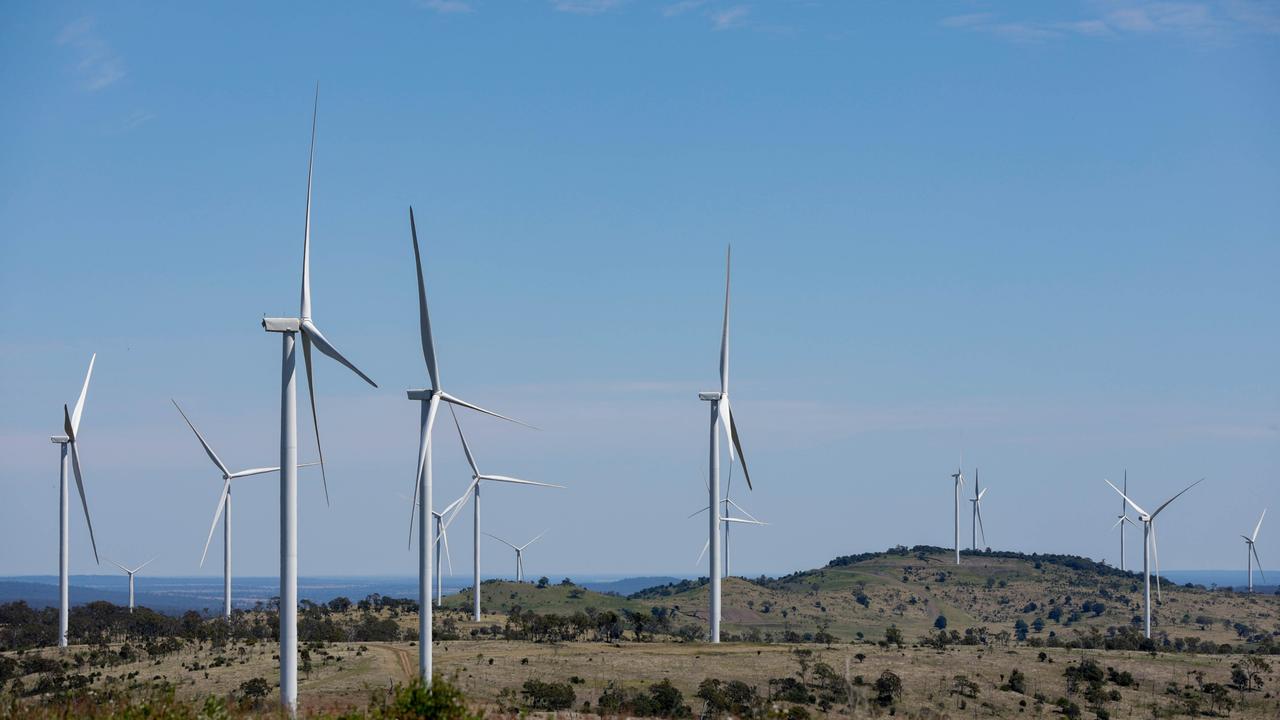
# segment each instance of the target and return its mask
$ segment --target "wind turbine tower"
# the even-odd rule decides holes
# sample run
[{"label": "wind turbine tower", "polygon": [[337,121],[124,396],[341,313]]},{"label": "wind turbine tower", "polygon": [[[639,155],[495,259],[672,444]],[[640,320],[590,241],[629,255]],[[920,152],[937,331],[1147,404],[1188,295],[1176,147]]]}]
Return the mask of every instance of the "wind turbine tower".
[{"label": "wind turbine tower", "polygon": [[261,323],[265,331],[279,333],[282,339],[280,452],[280,565],[279,622],[280,694],[282,707],[289,716],[296,716],[297,704],[297,474],[296,341],[300,336],[326,500],[328,503],[327,480],[324,471],[324,458],[319,436],[311,352],[313,347],[348,368],[374,388],[378,386],[337,350],[321,332],[312,319],[310,279],[310,214],[318,93],[317,85],[308,167],[300,310],[299,317],[263,318]]},{"label": "wind turbine tower", "polygon": [[974,497],[969,500],[972,504],[973,522],[973,543],[972,548],[975,553],[978,549],[976,542],[979,531],[981,530],[984,547],[986,544],[985,535],[980,508],[980,504],[983,497],[989,488],[980,488],[978,469],[975,467],[974,482]]},{"label": "wind turbine tower", "polygon": [[128,578],[129,612],[133,613],[135,606],[135,588],[134,581],[136,573],[144,567],[154,561],[155,557],[132,570],[119,563],[109,560],[111,562],[127,574]]},{"label": "wind turbine tower", "polygon": [[709,605],[710,643],[720,643],[722,551],[720,545],[720,531],[719,434],[721,425],[728,436],[730,461],[737,457],[749,490],[753,489],[735,421],[732,414],[729,393],[729,345],[728,341],[730,288],[731,247],[726,254],[726,274],[725,297],[720,358],[720,391],[699,392],[699,399],[710,403],[710,421],[708,505],[711,510],[708,514],[709,524],[709,578],[710,584]]},{"label": "wind turbine tower", "polygon": [[1265,507],[1252,535],[1253,536],[1241,536],[1246,544],[1246,551],[1248,567],[1248,592],[1253,593],[1253,581],[1252,577],[1253,567],[1253,562],[1256,558],[1259,571],[1265,583],[1265,574],[1262,569],[1262,565],[1256,551],[1256,539],[1260,530],[1261,525],[1266,513]]},{"label": "wind turbine tower", "polygon": [[1158,554],[1154,521],[1156,516],[1175,500],[1196,485],[1203,482],[1203,478],[1193,483],[1163,503],[1153,513],[1148,513],[1139,506],[1122,491],[1108,480],[1103,480],[1120,494],[1126,503],[1136,511],[1143,526],[1144,551],[1143,560],[1144,586],[1144,638],[1151,639],[1151,578],[1149,560],[1154,559],[1156,570],[1157,594],[1160,594]]},{"label": "wind turbine tower", "polygon": [[59,576],[59,593],[60,597],[58,645],[62,648],[67,647],[69,616],[69,492],[67,472],[69,454],[90,537],[96,563],[100,565],[84,488],[78,446],[79,425],[96,356],[96,352],[91,358],[82,389],[73,412],[64,404],[64,434],[52,436],[50,442],[60,445]]}]

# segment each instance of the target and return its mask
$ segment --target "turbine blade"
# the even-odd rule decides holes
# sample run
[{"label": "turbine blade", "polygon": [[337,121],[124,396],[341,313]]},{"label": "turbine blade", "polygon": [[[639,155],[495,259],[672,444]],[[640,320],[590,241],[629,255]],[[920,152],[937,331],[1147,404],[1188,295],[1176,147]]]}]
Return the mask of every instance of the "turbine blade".
[{"label": "turbine blade", "polygon": [[1122,525],[1125,520],[1128,516],[1121,516],[1113,526],[1112,525],[1111,531]]},{"label": "turbine blade", "polygon": [[309,335],[312,343],[324,354],[339,362],[355,373],[372,387],[377,388],[377,384],[342,355],[324,336],[315,324],[308,319],[303,319],[302,328],[304,336]]},{"label": "turbine blade", "polygon": [[548,530],[545,530],[537,536],[531,540],[527,542],[519,548],[522,552],[526,548],[534,543],[542,537],[547,534]]},{"label": "turbine blade", "polygon": [[417,278],[420,322],[420,335],[424,358],[433,390],[440,390],[439,372],[429,317],[419,243],[417,236],[413,209],[411,205],[409,212]]},{"label": "turbine blade", "polygon": [[1259,531],[1267,510],[1266,511],[1265,507],[1262,513],[1256,526],[1251,538],[1251,542],[1256,541]]},{"label": "turbine blade", "polygon": [[1128,504],[1143,517],[1148,517],[1148,514],[1130,498],[1123,492],[1108,480],[1104,479],[1104,481],[1116,491],[1124,500]]},{"label": "turbine blade", "polygon": [[985,538],[985,529],[983,523],[980,507],[980,503],[976,503],[975,505],[979,528],[980,533],[984,547],[987,545]]},{"label": "turbine blade", "polygon": [[117,567],[126,573],[131,574],[130,570],[124,566],[109,558],[106,558],[109,562]]},{"label": "turbine blade", "polygon": [[1260,573],[1264,582],[1266,581],[1261,562],[1256,550],[1256,545],[1250,542],[1250,548],[1252,552],[1258,567]]},{"label": "turbine blade", "polygon": [[1202,478],[1188,486],[1161,505],[1151,514],[1152,519],[1162,511],[1162,510],[1179,497],[1186,492],[1197,485],[1205,479]]},{"label": "turbine blade", "polygon": [[93,369],[96,358],[96,352],[91,357],[91,359],[82,388],[81,392],[75,405],[74,410],[71,415],[71,424],[74,431],[78,433],[78,429]]},{"label": "turbine blade", "polygon": [[[989,488],[984,488],[979,492],[977,496],[977,500],[980,501],[985,495]],[[975,483],[976,481],[976,475],[975,477]],[[976,490],[976,484],[975,487]]]},{"label": "turbine blade", "polygon": [[710,506],[706,506],[694,512],[687,516],[687,518],[692,518],[698,515],[709,511]]},{"label": "turbine blade", "polygon": [[415,483],[414,497],[411,502],[411,514],[409,522],[409,528],[407,544],[407,549],[412,549],[412,539],[413,539],[417,505],[418,505],[417,498],[418,484]]},{"label": "turbine blade", "polygon": [[[235,479],[274,472],[278,472],[280,467],[261,467],[248,469],[229,474],[230,479]],[[299,468],[317,465],[320,463],[307,463],[298,465]]]},{"label": "turbine blade", "polygon": [[480,475],[476,462],[467,442],[452,404],[450,404],[450,411],[452,415],[468,462],[475,477]]},{"label": "turbine blade", "polygon": [[735,523],[759,525],[767,525],[768,523],[756,520],[742,518],[728,517],[722,517],[720,521],[727,523]]},{"label": "turbine blade", "polygon": [[731,499],[727,499],[727,502],[735,508],[744,514],[749,518],[758,522],[761,522],[750,513],[737,503]]},{"label": "turbine blade", "polygon": [[440,526],[440,537],[443,545],[448,566],[449,575],[452,576],[453,570],[451,562],[451,556],[447,536],[447,525],[442,523]]},{"label": "turbine blade", "polygon": [[201,557],[200,566],[202,567],[207,555],[210,544],[218,522],[222,514],[230,488],[230,479],[224,480],[224,487],[220,495],[208,536]]},{"label": "turbine blade", "polygon": [[[439,406],[439,395],[432,395],[428,403],[428,411],[425,425],[422,427],[416,468],[413,499],[412,503],[415,509],[411,511],[411,521],[410,544],[412,535],[412,521],[413,515],[419,502],[419,493],[425,480],[426,460],[430,445],[433,429]],[[423,542],[427,542],[424,537]]]},{"label": "turbine blade", "polygon": [[136,568],[131,572],[135,573],[135,574],[158,558],[153,557],[149,560]]},{"label": "turbine blade", "polygon": [[452,512],[450,516],[445,522],[446,527],[450,526],[453,521],[457,518],[465,507],[475,486],[479,480],[474,478],[472,482],[462,496],[453,504],[451,504]]},{"label": "turbine blade", "polygon": [[324,461],[319,429],[313,378],[313,366],[311,354],[311,343],[310,334],[304,330],[301,335],[305,369],[308,388],[308,393],[313,419],[313,426],[316,436],[317,448],[322,474],[322,481],[327,507],[329,504],[329,496],[327,488],[327,474],[324,467]]},{"label": "turbine blade", "polygon": [[520,549],[511,543],[497,536],[487,532],[483,532],[483,534],[501,542],[506,545],[514,549]]},{"label": "turbine blade", "polygon": [[705,543],[694,564],[697,566],[700,562],[702,558],[706,553],[709,547],[709,538]]},{"label": "turbine blade", "polygon": [[530,428],[536,430],[539,428],[519,420],[485,409],[471,403],[467,402],[441,391],[441,395],[444,400],[452,404],[464,407],[485,414]]},{"label": "turbine blade", "polygon": [[725,297],[722,331],[722,339],[720,357],[720,368],[721,390],[722,395],[727,395],[729,391],[728,331],[729,325],[730,285],[731,246],[728,246],[726,254],[726,274]]},{"label": "turbine blade", "polygon": [[1151,523],[1151,535],[1152,551],[1156,573],[1157,597],[1158,602],[1162,602],[1162,596],[1160,576],[1160,566],[1158,556],[1158,546],[1156,530],[1156,525],[1153,520]]},{"label": "turbine blade", "polygon": [[68,444],[70,444],[72,463],[75,478],[92,545],[96,564],[100,563],[91,521],[87,504],[87,500],[82,479],[82,474],[78,450],[78,443],[73,441]]},{"label": "turbine blade", "polygon": [[198,439],[209,457],[224,475],[230,475],[230,472],[198,430],[195,427],[175,400],[171,398],[172,402]]},{"label": "turbine blade", "polygon": [[[753,489],[746,461],[742,449],[736,422],[730,413],[729,417],[729,427],[732,444],[736,449],[739,463],[740,463],[743,475],[748,485],[749,490]],[[727,411],[729,408],[729,403],[726,397],[724,401],[724,405]]]},{"label": "turbine blade", "polygon": [[544,487],[564,489],[565,486],[561,485],[541,482],[531,481],[500,475],[481,475],[479,479],[516,484],[521,484]]},{"label": "turbine blade", "polygon": [[310,238],[312,181],[316,132],[316,122],[318,111],[318,83],[317,83],[313,108],[313,121],[309,153],[307,179],[306,210],[304,230],[304,246],[301,293],[301,318],[305,320],[311,317],[311,308],[309,262]]}]

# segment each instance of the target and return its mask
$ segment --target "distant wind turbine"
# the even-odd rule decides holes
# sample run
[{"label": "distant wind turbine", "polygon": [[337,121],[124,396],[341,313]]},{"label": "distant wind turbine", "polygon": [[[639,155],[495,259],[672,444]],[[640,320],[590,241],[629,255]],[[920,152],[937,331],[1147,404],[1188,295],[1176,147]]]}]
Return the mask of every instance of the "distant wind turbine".
[{"label": "distant wind turbine", "polygon": [[[453,571],[447,536],[447,529],[460,513],[456,512],[470,495],[471,489],[470,486],[464,493],[441,511],[431,510],[434,521],[435,535],[434,543],[435,557],[434,561],[436,582],[436,595],[435,606],[440,607],[443,602],[441,552],[443,546],[444,555],[451,575]],[[409,536],[409,546],[412,547],[413,531],[417,508],[417,502],[401,495],[406,501],[412,502]]]},{"label": "distant wind turbine", "polygon": [[523,545],[517,546],[500,537],[486,532],[484,534],[512,548],[515,552],[516,574],[516,583],[523,582],[523,554],[524,550],[546,534],[547,530],[543,532]]},{"label": "distant wind turbine", "polygon": [[84,489],[79,452],[78,434],[80,421],[96,357],[96,352],[91,358],[82,389],[73,412],[64,404],[64,434],[50,437],[51,442],[60,445],[60,500],[59,523],[60,532],[59,563],[59,591],[60,597],[58,646],[67,648],[69,615],[69,493],[67,473],[68,450],[92,545],[96,564],[100,564]]},{"label": "distant wind turbine", "polygon": [[313,346],[349,369],[374,388],[378,386],[337,350],[326,338],[312,320],[310,277],[310,210],[318,99],[317,84],[308,167],[300,310],[299,317],[262,318],[263,330],[282,334],[280,456],[280,567],[279,620],[280,696],[282,707],[289,716],[297,715],[297,643],[297,504],[296,339],[300,335],[318,452],[327,503],[328,495],[323,452],[320,444],[311,352]]},{"label": "distant wind turbine", "polygon": [[498,482],[532,486],[557,488],[564,489],[562,485],[531,481],[500,475],[484,474],[480,472],[455,413],[452,415],[469,465],[472,471],[472,482],[470,486],[473,503],[473,572],[474,576],[473,593],[473,616],[476,621],[481,620],[480,540],[481,530],[480,509],[481,481]]},{"label": "distant wind turbine", "polygon": [[[730,498],[729,491],[727,486],[725,496],[721,502],[722,510],[721,521],[723,529],[723,571],[722,576],[726,578],[731,576],[730,561],[730,529],[733,524],[764,525],[769,524],[759,520],[737,503]],[[709,548],[709,539],[704,544],[694,564],[696,567]],[[706,506],[688,516],[692,517],[709,511],[710,506]],[[744,517],[736,517],[732,515],[732,508],[737,509]],[[731,486],[732,472],[732,462],[730,462],[729,478],[727,484]]]},{"label": "distant wind turbine", "polygon": [[1253,581],[1252,577],[1253,567],[1253,560],[1257,560],[1259,571],[1265,583],[1265,574],[1262,569],[1262,565],[1256,550],[1256,540],[1262,523],[1266,513],[1265,507],[1259,519],[1252,536],[1241,536],[1244,540],[1246,544],[1248,567],[1248,592],[1253,592]]},{"label": "distant wind turbine", "polygon": [[[1112,529],[1120,528],[1120,569],[1122,572],[1126,571],[1125,558],[1125,524],[1137,525],[1127,514],[1128,506],[1122,498],[1122,513],[1117,516],[1117,521]],[[1123,495],[1127,495],[1127,469],[1124,472],[1124,484]]]},{"label": "distant wind turbine", "polygon": [[716,508],[717,512],[709,514],[709,574],[710,586],[709,601],[710,643],[720,643],[721,574],[720,521],[719,434],[721,425],[728,436],[730,462],[736,457],[739,461],[749,489],[753,489],[742,449],[736,423],[733,417],[729,394],[729,319],[731,248],[726,251],[726,277],[724,309],[720,355],[720,391],[699,392],[699,399],[710,403],[710,424],[708,506]]},{"label": "distant wind turbine", "polygon": [[962,467],[958,467],[956,472],[951,475],[954,482],[954,537],[955,559],[956,566],[960,564],[959,529],[959,511],[960,491],[964,484]]},{"label": "distant wind turbine", "polygon": [[431,531],[433,481],[432,476],[432,433],[440,402],[464,407],[495,417],[531,427],[521,422],[466,402],[443,391],[430,322],[420,248],[417,236],[413,208],[409,207],[409,215],[414,253],[419,305],[420,339],[431,388],[407,390],[407,399],[420,401],[420,441],[415,475],[414,496],[418,504],[419,532],[419,637],[418,641],[420,678],[425,685],[432,682],[432,614],[430,581],[432,577]]},{"label": "distant wind turbine", "polygon": [[1143,561],[1144,583],[1144,637],[1149,639],[1151,635],[1151,577],[1148,558],[1154,559],[1156,570],[1157,596],[1160,596],[1160,588],[1158,554],[1154,521],[1156,516],[1180,496],[1204,480],[1202,478],[1184,489],[1159,506],[1154,512],[1149,513],[1141,508],[1121,490],[1108,480],[1103,480],[1124,498],[1125,502],[1137,512],[1144,529],[1144,550]]},{"label": "distant wind turbine", "polygon": [[982,499],[989,488],[980,488],[977,468],[975,468],[974,481],[974,497],[969,500],[972,504],[973,522],[973,551],[977,551],[978,547],[976,543],[978,532],[981,531],[984,546],[986,546],[985,534],[985,530],[983,526],[980,505]]},{"label": "distant wind turbine", "polygon": [[[230,618],[232,613],[231,530],[231,480],[262,474],[278,472],[279,467],[266,467],[254,468],[233,472],[229,470],[175,400],[170,399],[195,435],[209,458],[221,473],[224,484],[217,503],[210,530],[201,557],[200,566],[203,566],[219,517],[223,517],[224,543],[224,591],[223,614],[225,618]],[[319,464],[314,462],[301,465],[299,467],[313,466]]]},{"label": "distant wind turbine", "polygon": [[135,568],[130,569],[121,564],[109,559],[107,560],[127,574],[128,578],[129,600],[129,612],[133,613],[135,606],[134,579],[137,572],[155,560],[153,558]]}]

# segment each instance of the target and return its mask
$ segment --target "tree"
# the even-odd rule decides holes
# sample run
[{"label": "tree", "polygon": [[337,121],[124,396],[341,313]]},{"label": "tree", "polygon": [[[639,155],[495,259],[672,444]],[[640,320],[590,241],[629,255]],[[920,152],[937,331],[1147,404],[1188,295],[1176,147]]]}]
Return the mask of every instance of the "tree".
[{"label": "tree", "polygon": [[554,711],[572,708],[576,698],[572,686],[568,683],[543,682],[535,679],[529,679],[524,682],[521,693],[529,707],[536,710]]},{"label": "tree", "polygon": [[1018,641],[1026,641],[1028,630],[1028,625],[1024,619],[1020,618],[1015,622],[1015,636]]},{"label": "tree", "polygon": [[885,629],[885,640],[887,644],[896,645],[901,647],[903,643],[903,638],[901,630],[894,625],[892,625]]},{"label": "tree", "polygon": [[1021,671],[1015,668],[1011,672],[1008,679],[1008,682],[1003,689],[1021,694],[1026,694],[1026,681],[1025,674]]},{"label": "tree", "polygon": [[539,578],[537,584],[537,588],[544,589],[548,587],[550,582],[549,577],[543,576]]},{"label": "tree", "polygon": [[903,688],[900,677],[891,671],[885,670],[875,682],[874,687],[876,694],[876,702],[882,707],[888,707],[901,697]]},{"label": "tree", "polygon": [[947,626],[947,620],[945,616],[940,614],[934,621],[934,627],[939,630],[945,630]]}]

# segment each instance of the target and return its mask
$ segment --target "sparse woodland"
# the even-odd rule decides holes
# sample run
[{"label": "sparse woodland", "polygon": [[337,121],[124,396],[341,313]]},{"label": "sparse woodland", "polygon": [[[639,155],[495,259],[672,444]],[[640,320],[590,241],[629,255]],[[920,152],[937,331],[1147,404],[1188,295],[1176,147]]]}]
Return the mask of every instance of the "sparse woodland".
[{"label": "sparse woodland", "polygon": [[[416,601],[377,596],[303,605],[299,615],[301,694],[304,713],[317,717],[458,717],[570,712],[605,716],[802,718],[822,716],[931,718],[1004,717],[1070,718],[1187,717],[1280,718],[1280,597],[1164,584],[1151,642],[1139,633],[1140,578],[1082,558],[969,552],[957,568],[941,548],[917,547],[838,558],[822,568],[778,578],[730,579],[725,586],[724,620],[729,642],[714,647],[705,643],[706,582],[686,581],[622,597],[591,592],[571,582],[484,582],[485,617],[478,624],[470,618],[470,592],[450,596],[436,615],[436,663],[446,682],[429,692],[410,683],[416,672]],[[0,717],[235,717],[276,716],[276,613],[270,604],[236,613],[229,621],[192,612],[176,617],[95,602],[72,610],[69,651],[53,649],[57,610],[0,605]]]}]

